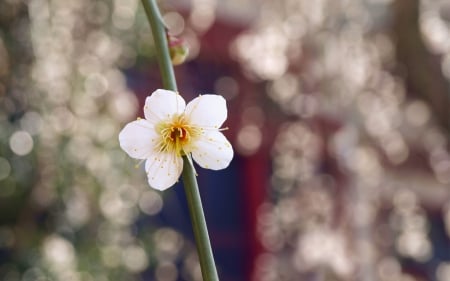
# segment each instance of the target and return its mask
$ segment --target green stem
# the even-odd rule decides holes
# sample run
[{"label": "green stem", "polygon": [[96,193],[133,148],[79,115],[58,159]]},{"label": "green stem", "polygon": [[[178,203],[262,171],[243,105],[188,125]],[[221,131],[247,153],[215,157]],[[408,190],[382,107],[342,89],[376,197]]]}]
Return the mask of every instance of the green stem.
[{"label": "green stem", "polygon": [[168,44],[166,32],[164,24],[162,18],[155,0],[142,0],[143,5],[148,19],[151,27],[152,33],[154,39],[157,58],[160,69],[162,76],[162,81],[165,88],[169,90],[177,91],[177,86],[174,72],[168,48]]},{"label": "green stem", "polygon": [[195,172],[190,160],[187,156],[183,156],[184,165],[182,175],[186,196],[188,202],[191,220],[196,241],[197,250],[199,254],[199,258],[202,272],[203,280],[206,281],[217,281],[219,280],[210,243],[208,232],[204,215],[199,191],[196,179]]},{"label": "green stem", "polygon": [[[192,225],[197,247],[203,279],[205,281],[217,281],[219,280],[215,264],[204,215],[197,182],[194,169],[191,162],[187,156],[183,156],[183,169],[182,176]],[[149,21],[155,43],[155,47],[162,77],[164,88],[170,90],[177,91],[176,81],[172,64],[169,53],[165,27],[162,18],[155,0],[141,0]]]}]

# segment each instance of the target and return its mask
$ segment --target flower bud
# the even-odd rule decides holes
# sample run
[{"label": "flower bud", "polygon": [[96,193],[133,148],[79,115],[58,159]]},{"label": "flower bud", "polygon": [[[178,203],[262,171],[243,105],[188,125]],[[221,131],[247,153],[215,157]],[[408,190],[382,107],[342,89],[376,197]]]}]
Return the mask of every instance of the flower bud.
[{"label": "flower bud", "polygon": [[186,41],[180,38],[167,34],[169,49],[171,60],[173,65],[178,65],[183,63],[186,59],[189,52],[189,49],[187,44]]}]

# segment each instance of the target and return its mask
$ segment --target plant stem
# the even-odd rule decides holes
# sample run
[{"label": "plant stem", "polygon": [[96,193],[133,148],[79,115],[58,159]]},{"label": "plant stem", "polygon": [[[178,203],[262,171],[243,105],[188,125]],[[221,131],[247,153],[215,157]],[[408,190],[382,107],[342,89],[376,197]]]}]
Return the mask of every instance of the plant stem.
[{"label": "plant stem", "polygon": [[[203,279],[205,281],[217,281],[219,280],[215,264],[204,215],[199,191],[194,169],[190,160],[187,156],[183,156],[183,168],[182,177],[187,200],[192,225],[197,247]],[[177,91],[176,81],[172,64],[169,53],[165,27],[162,18],[155,0],[142,0],[143,5],[151,27],[156,49],[157,57],[160,68],[164,88],[170,90]]]},{"label": "plant stem", "polygon": [[170,90],[177,91],[177,86],[173,68],[168,48],[168,44],[166,32],[164,24],[162,21],[162,18],[155,0],[142,0],[143,5],[148,19],[150,24],[155,45],[158,63],[160,67],[160,71],[162,76],[162,80],[164,88]]},{"label": "plant stem", "polygon": [[210,243],[207,227],[204,215],[199,191],[196,179],[195,172],[191,163],[187,156],[183,156],[184,163],[182,176],[185,189],[186,197],[188,202],[191,220],[192,225],[196,241],[197,251],[198,251],[202,274],[204,281],[217,281],[219,280]]}]

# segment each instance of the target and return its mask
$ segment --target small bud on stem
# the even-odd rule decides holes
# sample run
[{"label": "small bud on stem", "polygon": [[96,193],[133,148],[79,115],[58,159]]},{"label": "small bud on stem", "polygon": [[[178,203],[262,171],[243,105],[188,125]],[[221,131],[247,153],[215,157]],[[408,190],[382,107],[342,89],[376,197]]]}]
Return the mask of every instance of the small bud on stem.
[{"label": "small bud on stem", "polygon": [[189,49],[187,44],[186,41],[181,38],[176,37],[166,32],[167,36],[167,39],[169,47],[169,51],[171,59],[173,65],[179,65],[183,63],[186,59],[189,52]]}]

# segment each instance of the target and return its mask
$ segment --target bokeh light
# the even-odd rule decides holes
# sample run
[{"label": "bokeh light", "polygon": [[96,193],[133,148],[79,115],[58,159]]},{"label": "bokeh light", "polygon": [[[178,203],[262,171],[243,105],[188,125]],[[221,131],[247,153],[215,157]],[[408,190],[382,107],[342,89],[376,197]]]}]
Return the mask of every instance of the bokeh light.
[{"label": "bokeh light", "polygon": [[[188,62],[175,68],[179,85],[187,99],[202,93],[218,93],[226,99],[229,111],[225,134],[233,144],[236,156],[229,169],[216,176],[198,171],[209,225],[221,280],[426,281],[450,281],[450,149],[449,145],[450,39],[450,3],[446,0],[286,0],[196,1],[159,1],[166,27],[172,35],[182,37],[190,46]],[[181,186],[172,192],[163,193],[148,188],[142,165],[128,158],[118,146],[117,135],[124,124],[139,116],[145,96],[160,86],[152,35],[143,9],[139,0],[28,0],[0,0],[0,279],[8,281],[71,281],[147,280],[170,281],[202,280],[199,262],[183,203]]]}]

